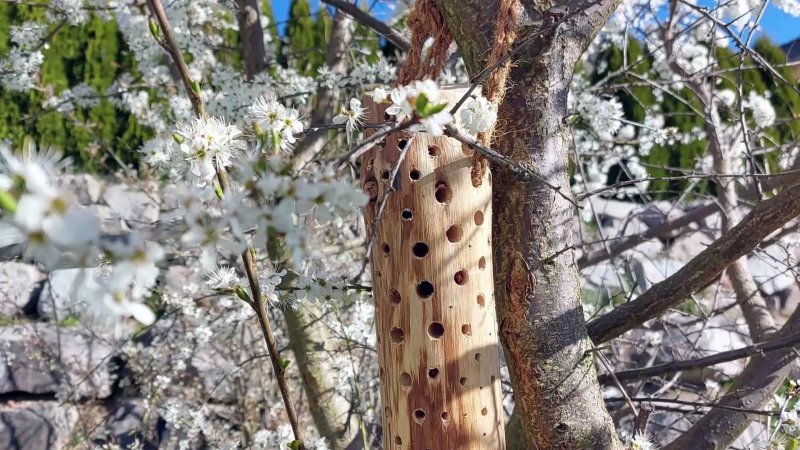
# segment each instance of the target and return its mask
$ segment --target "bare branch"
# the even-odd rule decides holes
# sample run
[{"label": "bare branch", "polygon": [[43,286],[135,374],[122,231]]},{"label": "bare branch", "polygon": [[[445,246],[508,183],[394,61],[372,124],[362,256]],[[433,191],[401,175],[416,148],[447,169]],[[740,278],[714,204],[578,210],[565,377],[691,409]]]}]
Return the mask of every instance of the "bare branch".
[{"label": "bare branch", "polygon": [[354,3],[350,3],[344,0],[321,0],[322,2],[330,5],[346,13],[359,23],[372,29],[385,38],[390,42],[404,52],[408,51],[410,47],[410,42],[401,34],[393,28],[362,10]]},{"label": "bare branch", "polygon": [[[793,333],[786,336],[771,339],[745,347],[690,360],[675,361],[645,368],[621,371],[614,374],[619,381],[631,381],[669,374],[682,371],[708,367],[718,364],[759,355],[764,356],[772,352],[790,347],[800,343],[800,333]],[[604,374],[598,377],[601,383],[609,383],[614,381],[610,374]]]},{"label": "bare branch", "polygon": [[590,337],[597,345],[620,335],[646,321],[656,317],[684,300],[693,293],[707,286],[715,280],[728,265],[756,248],[764,238],[800,214],[800,187],[796,184],[772,198],[759,203],[753,209],[740,223],[694,258],[676,273],[660,283],[656,284],[635,300],[620,306],[611,312],[591,322],[587,326]]}]

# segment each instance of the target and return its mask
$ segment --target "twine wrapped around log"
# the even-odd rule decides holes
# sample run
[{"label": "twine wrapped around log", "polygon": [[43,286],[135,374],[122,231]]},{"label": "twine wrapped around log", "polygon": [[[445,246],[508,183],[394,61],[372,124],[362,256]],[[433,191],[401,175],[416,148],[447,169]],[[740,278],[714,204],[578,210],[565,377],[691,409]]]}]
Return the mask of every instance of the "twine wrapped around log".
[{"label": "twine wrapped around log", "polygon": [[[362,157],[361,181],[370,198],[365,212],[369,234],[376,227],[371,257],[380,368],[384,448],[434,450],[484,449],[505,449],[497,324],[494,303],[491,240],[491,172],[485,171],[476,187],[471,178],[472,152],[453,139],[422,134],[395,133]],[[383,122],[386,105],[377,105],[367,98],[368,122]],[[466,87],[443,87],[442,97],[452,106],[466,91]],[[392,191],[391,178],[406,145],[410,146],[402,161]],[[380,218],[376,217],[383,201],[386,205]]]}]

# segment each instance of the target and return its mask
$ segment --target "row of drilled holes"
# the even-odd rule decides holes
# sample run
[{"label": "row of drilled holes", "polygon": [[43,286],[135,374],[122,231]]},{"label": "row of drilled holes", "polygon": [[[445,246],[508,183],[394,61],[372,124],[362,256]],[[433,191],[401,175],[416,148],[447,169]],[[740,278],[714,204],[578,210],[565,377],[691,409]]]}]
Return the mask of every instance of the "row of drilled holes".
[{"label": "row of drilled holes", "polygon": [[[475,224],[480,227],[484,222],[484,213],[481,211],[477,211],[474,215],[473,219]],[[401,211],[401,219],[405,221],[410,221],[413,217],[413,212],[411,209],[407,208]],[[458,225],[454,225],[455,228]],[[453,242],[458,242],[456,241],[450,241]]]},{"label": "row of drilled holes", "polygon": [[[398,291],[394,289],[390,289],[389,294],[389,300],[392,305],[398,305],[402,302],[402,297]],[[483,294],[478,294],[476,299],[477,303],[480,307],[485,307],[485,298]],[[432,284],[429,288],[432,296],[433,289]],[[423,298],[429,298],[429,296]],[[426,281],[422,284],[427,283]]]}]

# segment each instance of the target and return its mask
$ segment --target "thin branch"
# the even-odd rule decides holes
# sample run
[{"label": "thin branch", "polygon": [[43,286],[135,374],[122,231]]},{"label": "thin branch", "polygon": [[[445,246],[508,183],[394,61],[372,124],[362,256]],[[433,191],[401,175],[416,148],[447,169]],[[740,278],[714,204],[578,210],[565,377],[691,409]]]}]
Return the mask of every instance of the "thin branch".
[{"label": "thin branch", "polygon": [[[620,381],[631,381],[669,374],[677,372],[702,368],[759,355],[764,356],[771,352],[800,344],[800,333],[793,333],[786,336],[775,338],[738,349],[718,353],[705,357],[687,360],[675,361],[645,368],[627,370],[614,373],[615,378]],[[614,381],[610,374],[604,374],[598,377],[600,383],[609,383]]]},{"label": "thin branch", "polygon": [[410,42],[398,31],[362,10],[354,3],[350,3],[343,0],[321,0],[322,2],[330,5],[346,13],[359,23],[372,29],[404,52],[408,51],[410,47]]},{"label": "thin branch", "polygon": [[510,159],[496,151],[482,144],[475,139],[464,134],[451,125],[446,125],[445,130],[446,134],[491,160],[500,164],[506,167],[525,181],[535,180],[547,186],[556,192],[560,196],[579,209],[580,207],[577,202],[569,195],[562,192],[561,187],[548,182],[545,178],[515,161]]},{"label": "thin branch", "polygon": [[[262,296],[255,262],[249,247],[242,254],[242,260],[248,280],[252,298],[250,302],[258,317],[259,321],[286,410],[288,419],[292,428],[295,440],[299,441],[300,449],[305,449],[303,442],[301,430],[289,389],[285,371],[285,367],[280,358],[272,331],[264,300]],[[206,115],[205,108],[199,92],[192,88],[193,82],[162,4],[160,0],[148,0],[148,4],[160,27],[164,40],[158,42],[171,57],[178,69],[186,91],[190,98],[196,115],[203,119]],[[215,167],[221,190],[225,193],[231,192],[225,168]]]},{"label": "thin branch", "polygon": [[[779,415],[779,411],[766,411],[734,407],[717,403],[707,402],[698,402],[685,400],[660,398],[640,397],[636,397],[629,399],[634,402],[666,403],[693,406],[700,408],[708,408],[739,412],[764,416],[775,416]],[[605,402],[612,403],[625,401],[625,399],[620,397],[605,398]]]}]

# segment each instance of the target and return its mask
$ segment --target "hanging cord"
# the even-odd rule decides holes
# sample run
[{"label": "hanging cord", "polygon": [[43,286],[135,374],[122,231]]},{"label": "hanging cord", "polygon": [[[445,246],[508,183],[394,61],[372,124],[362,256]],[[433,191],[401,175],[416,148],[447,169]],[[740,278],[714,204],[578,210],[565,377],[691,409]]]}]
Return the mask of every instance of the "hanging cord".
[{"label": "hanging cord", "polygon": [[[401,86],[416,80],[429,78],[435,80],[444,68],[449,47],[453,38],[434,0],[417,0],[408,17],[408,26],[411,31],[411,45],[403,66],[398,73],[396,85]],[[517,0],[499,0],[499,4],[493,44],[486,67],[494,66],[510,51],[517,36],[517,24],[521,9]],[[506,84],[511,68],[510,59],[494,70],[487,79],[485,85],[485,96],[497,110],[505,94]],[[484,156],[474,153],[471,174],[472,184],[477,187],[482,183],[483,176],[488,168],[488,162]],[[495,126],[478,136],[478,141],[490,147]],[[433,43],[428,51],[424,61],[422,52],[425,42],[433,37]]]},{"label": "hanging cord", "polygon": [[[408,84],[413,81],[429,78],[435,80],[443,69],[446,62],[448,50],[452,41],[452,37],[434,0],[417,0],[407,19],[408,26],[411,31],[411,44],[404,63],[399,72],[396,82],[398,86]],[[428,51],[424,62],[422,52],[423,48],[428,38],[433,38],[433,43]]]},{"label": "hanging cord", "polygon": [[[492,49],[486,67],[492,67],[510,51],[517,36],[517,24],[521,8],[519,7],[518,0],[500,0]],[[496,111],[505,96],[506,84],[511,68],[511,60],[509,59],[488,76],[485,86],[485,96],[494,106]],[[479,186],[488,167],[489,163],[485,157],[475,152],[471,173],[471,179],[473,186]],[[488,147],[491,147],[492,138],[496,128],[493,124],[490,129],[478,135],[478,141]]]}]

